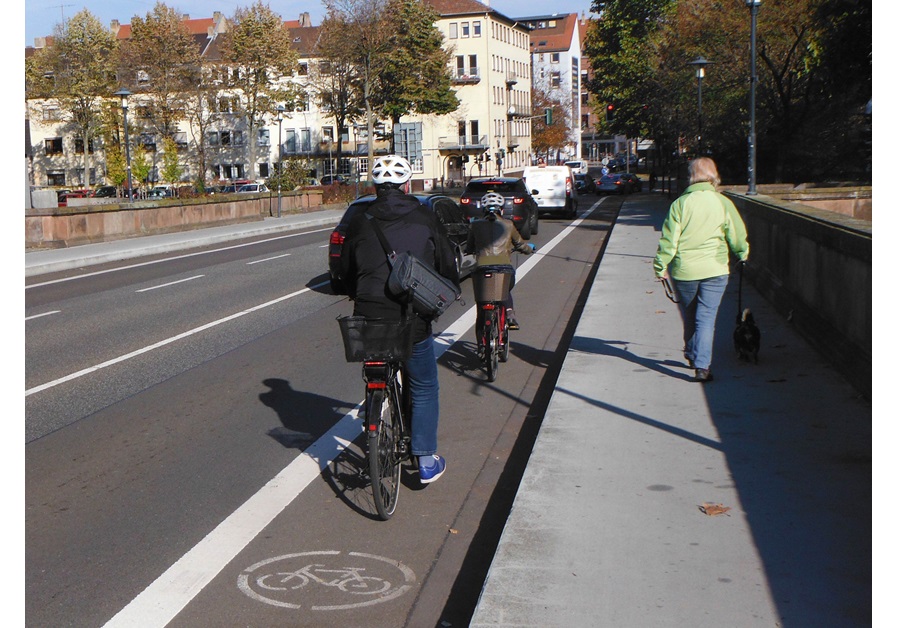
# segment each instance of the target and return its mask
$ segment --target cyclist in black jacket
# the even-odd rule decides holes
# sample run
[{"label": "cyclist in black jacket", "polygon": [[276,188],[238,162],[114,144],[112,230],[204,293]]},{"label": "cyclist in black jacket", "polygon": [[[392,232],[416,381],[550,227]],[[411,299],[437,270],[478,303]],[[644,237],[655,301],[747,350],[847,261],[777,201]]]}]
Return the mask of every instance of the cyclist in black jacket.
[{"label": "cyclist in black jacket", "polygon": [[399,252],[409,251],[432,265],[443,276],[458,285],[459,279],[454,252],[443,226],[433,213],[424,208],[416,198],[406,193],[411,175],[411,166],[403,157],[389,155],[375,159],[371,175],[377,191],[377,199],[350,221],[342,249],[340,263],[348,294],[354,301],[354,315],[375,319],[400,319],[403,314],[414,317],[414,348],[411,358],[405,364],[412,398],[411,453],[417,457],[421,482],[426,484],[437,480],[446,470],[446,460],[437,454],[437,433],[439,418],[439,387],[436,359],[433,347],[432,320],[421,316],[391,294],[387,286],[390,269],[386,255],[368,217],[377,221],[392,248]]}]

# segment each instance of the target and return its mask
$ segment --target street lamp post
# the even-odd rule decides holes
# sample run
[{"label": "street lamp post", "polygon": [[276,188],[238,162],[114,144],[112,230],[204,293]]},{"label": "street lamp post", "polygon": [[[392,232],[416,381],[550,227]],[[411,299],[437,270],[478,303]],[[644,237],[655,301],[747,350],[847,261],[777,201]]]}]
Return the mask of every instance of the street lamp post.
[{"label": "street lamp post", "polygon": [[750,98],[750,127],[748,141],[748,186],[747,195],[757,195],[756,182],[756,91],[757,80],[756,57],[756,43],[757,15],[761,0],[746,0],[746,5],[750,8],[751,16],[750,51],[751,63]]},{"label": "street lamp post", "polygon": [[277,179],[278,183],[278,193],[277,216],[281,218],[281,205],[282,197],[281,192],[283,175],[282,156],[282,143],[281,139],[282,135],[282,122],[285,109],[284,105],[277,105],[277,117],[279,130],[278,133],[278,175]]},{"label": "street lamp post", "polygon": [[123,114],[124,139],[126,155],[126,164],[129,202],[133,203],[133,194],[132,175],[129,141],[127,115],[128,107],[127,100],[131,93],[127,88],[122,88],[113,94],[120,97]]},{"label": "street lamp post", "polygon": [[703,155],[702,121],[702,80],[704,77],[706,66],[712,63],[702,56],[698,56],[694,61],[687,63],[696,67],[696,75],[698,86],[698,151],[699,155]]}]

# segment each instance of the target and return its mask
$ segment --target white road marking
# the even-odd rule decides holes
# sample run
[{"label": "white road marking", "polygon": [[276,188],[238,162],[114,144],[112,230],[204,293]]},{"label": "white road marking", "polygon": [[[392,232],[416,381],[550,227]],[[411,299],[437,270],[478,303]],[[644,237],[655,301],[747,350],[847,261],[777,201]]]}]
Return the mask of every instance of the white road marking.
[{"label": "white road marking", "polygon": [[195,279],[204,277],[206,275],[199,275],[171,282],[147,288],[141,289],[134,291],[137,293],[147,292],[153,290],[170,286],[193,280]]},{"label": "white road marking", "polygon": [[247,265],[251,265],[259,263],[266,262],[290,256],[291,254],[287,253],[273,257],[252,261],[247,263]]},{"label": "white road marking", "polygon": [[306,231],[250,242],[234,245],[206,251],[201,251],[133,264],[119,267],[82,274],[75,276],[57,279],[25,286],[25,290],[33,288],[81,279],[88,277],[105,274],[181,259],[240,248],[278,240],[293,237],[311,234],[325,231],[329,232],[333,230],[333,226],[328,228]]},{"label": "white road marking", "polygon": [[61,384],[125,361],[214,327],[277,304],[328,284],[329,280],[277,298],[223,318],[208,323],[121,356],[115,358],[32,388],[25,391],[26,397]]},{"label": "white road marking", "polygon": [[30,316],[25,318],[25,321],[31,320],[45,316],[46,316],[54,314],[62,312],[58,310],[54,310],[56,311],[50,311],[43,313]]}]

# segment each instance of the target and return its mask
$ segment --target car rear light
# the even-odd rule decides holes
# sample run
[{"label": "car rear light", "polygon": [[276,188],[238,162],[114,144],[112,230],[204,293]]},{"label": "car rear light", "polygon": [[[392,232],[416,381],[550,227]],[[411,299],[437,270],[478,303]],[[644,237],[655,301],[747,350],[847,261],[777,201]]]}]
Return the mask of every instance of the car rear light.
[{"label": "car rear light", "polygon": [[515,204],[523,204],[525,201],[526,200],[522,197],[514,197],[513,202]]},{"label": "car rear light", "polygon": [[335,230],[332,233],[330,237],[330,245],[343,245],[345,239],[345,235],[340,232]]},{"label": "car rear light", "polygon": [[460,203],[466,205],[471,203],[471,199],[469,198],[462,197],[460,200]]}]

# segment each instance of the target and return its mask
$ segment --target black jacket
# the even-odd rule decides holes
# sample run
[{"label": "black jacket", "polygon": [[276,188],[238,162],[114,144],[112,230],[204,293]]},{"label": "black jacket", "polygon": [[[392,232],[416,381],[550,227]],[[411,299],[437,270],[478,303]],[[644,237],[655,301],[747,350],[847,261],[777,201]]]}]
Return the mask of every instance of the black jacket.
[{"label": "black jacket", "polygon": [[[459,279],[454,250],[443,226],[432,212],[422,206],[416,198],[395,189],[380,189],[376,200],[363,212],[358,213],[349,223],[341,254],[340,267],[349,296],[355,301],[354,314],[371,318],[399,320],[403,311],[404,305],[390,293],[386,286],[390,271],[386,255],[368,217],[376,219],[390,246],[397,252],[409,251],[434,267],[443,276],[458,285]],[[431,333],[430,321],[418,317],[415,336],[416,343]],[[409,305],[406,313],[413,315]]]}]

